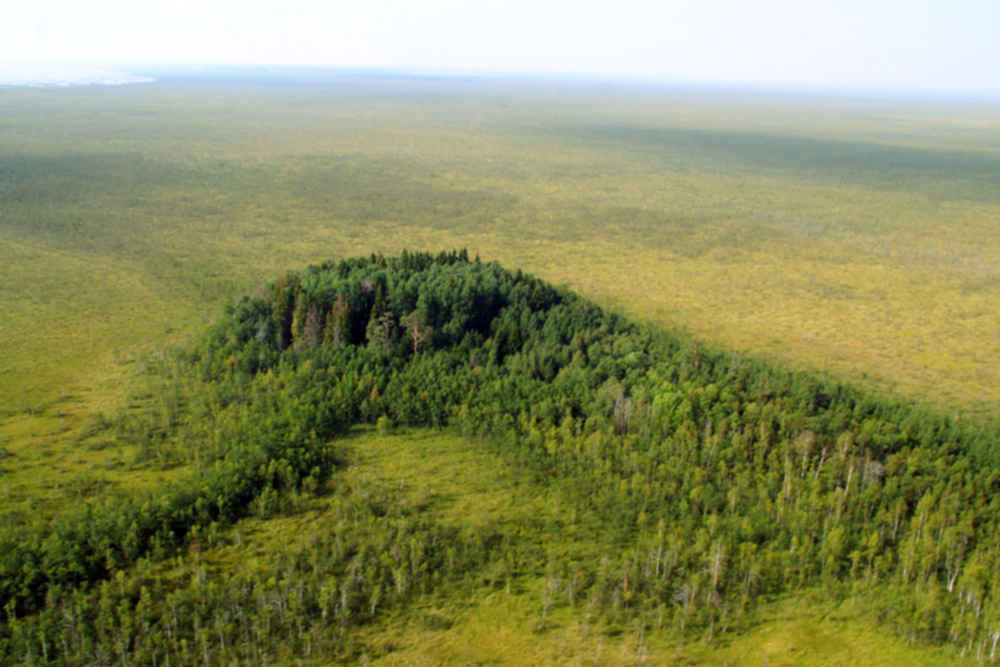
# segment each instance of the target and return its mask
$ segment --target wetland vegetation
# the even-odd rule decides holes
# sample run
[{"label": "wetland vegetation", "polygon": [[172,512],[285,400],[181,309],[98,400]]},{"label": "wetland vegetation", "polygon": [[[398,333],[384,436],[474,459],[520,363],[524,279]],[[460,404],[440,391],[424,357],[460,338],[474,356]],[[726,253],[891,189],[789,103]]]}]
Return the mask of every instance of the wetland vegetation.
[{"label": "wetland vegetation", "polygon": [[120,89],[0,90],[0,300],[5,310],[0,392],[0,516],[4,517],[2,650],[7,661],[127,662],[422,661],[629,662],[842,659],[845,637],[859,654],[902,664],[994,659],[996,642],[996,508],[999,314],[1000,123],[992,107],[967,103],[802,97],[551,82],[452,80],[341,75],[307,83],[178,79]]}]

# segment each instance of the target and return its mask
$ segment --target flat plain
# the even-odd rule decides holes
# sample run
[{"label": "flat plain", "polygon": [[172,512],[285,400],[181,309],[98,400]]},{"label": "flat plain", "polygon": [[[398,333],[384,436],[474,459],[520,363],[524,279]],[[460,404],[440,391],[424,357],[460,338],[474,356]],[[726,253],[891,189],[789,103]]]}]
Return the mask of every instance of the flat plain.
[{"label": "flat plain", "polygon": [[285,269],[358,253],[459,247],[530,271],[636,316],[733,347],[866,383],[942,407],[993,414],[1000,405],[1000,235],[1000,120],[991,105],[942,101],[773,96],[747,93],[550,83],[344,78],[323,85],[169,82],[128,87],[0,91],[0,237],[3,278],[3,399],[16,411],[65,395],[87,396],[139,351],[186,338],[210,320],[221,304]]},{"label": "flat plain", "polygon": [[[108,420],[164,398],[140,373],[164,348],[196,338],[226,303],[289,270],[347,256],[459,248],[562,284],[639,320],[685,331],[711,344],[830,375],[969,418],[995,418],[1000,412],[1000,118],[997,106],[973,101],[840,97],[554,81],[462,80],[341,74],[301,83],[178,79],[119,88],[0,89],[0,416],[0,516],[10,520],[51,513],[108,489],[145,488],[179,473],[142,463],[135,448],[106,437]],[[782,659],[813,636],[817,662],[843,659],[839,638],[852,631],[860,644],[906,664],[911,647],[888,645],[847,610],[843,627],[830,625],[829,612],[797,600],[776,603],[769,621],[716,654],[661,646],[675,660],[737,661],[742,652]],[[565,654],[557,642],[578,642],[573,625],[539,643],[518,600],[484,598],[444,635],[442,660],[473,659],[452,652],[502,614],[525,622],[502,641],[533,645],[540,659]],[[370,632],[404,636],[424,656],[429,635],[408,617],[387,619]],[[589,657],[611,649],[627,663],[636,659],[627,635],[612,646],[580,644]],[[469,503],[498,503],[498,497],[477,496],[469,477]],[[461,440],[440,446],[461,459]],[[423,470],[429,484],[448,484],[436,472]],[[281,535],[278,523],[261,532]]]}]

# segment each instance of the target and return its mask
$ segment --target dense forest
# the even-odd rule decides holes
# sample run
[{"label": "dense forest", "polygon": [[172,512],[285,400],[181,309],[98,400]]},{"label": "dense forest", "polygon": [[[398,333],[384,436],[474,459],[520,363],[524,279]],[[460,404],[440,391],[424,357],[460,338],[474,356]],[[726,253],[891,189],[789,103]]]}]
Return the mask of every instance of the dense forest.
[{"label": "dense forest", "polygon": [[[705,345],[688,337],[638,324],[529,275],[467,257],[464,252],[355,258],[289,273],[230,306],[197,344],[149,364],[159,388],[147,411],[110,420],[106,427],[140,445],[141,459],[164,467],[187,466],[191,473],[146,494],[108,496],[54,519],[0,533],[0,655],[4,662],[219,664],[236,660],[266,663],[278,644],[291,656],[353,656],[352,629],[423,594],[452,587],[508,586],[520,576],[542,573],[550,583],[548,605],[586,606],[614,622],[630,619],[701,636],[716,636],[747,623],[760,603],[791,591],[820,589],[825,597],[863,599],[884,626],[910,639],[955,645],[982,660],[995,660],[1000,630],[1000,427],[957,418]],[[382,430],[410,426],[454,429],[573,501],[599,537],[589,554],[542,548],[519,526],[490,525],[460,529],[433,520],[391,489],[339,484],[337,439],[359,423]],[[269,575],[159,576],[160,568],[188,563],[200,545],[212,545],[243,517],[280,515],[302,496],[329,494],[337,509],[306,546],[274,557]]]}]

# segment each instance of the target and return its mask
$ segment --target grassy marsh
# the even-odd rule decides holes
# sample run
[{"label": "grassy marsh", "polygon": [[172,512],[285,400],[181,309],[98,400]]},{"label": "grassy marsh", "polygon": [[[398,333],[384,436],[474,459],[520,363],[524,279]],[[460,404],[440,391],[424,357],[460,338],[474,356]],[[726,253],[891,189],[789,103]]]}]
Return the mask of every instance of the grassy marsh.
[{"label": "grassy marsh", "polygon": [[939,406],[992,413],[1000,403],[999,243],[994,228],[1000,212],[1000,121],[985,107],[877,100],[776,99],[686,91],[405,81],[289,86],[163,83],[113,90],[6,90],[0,97],[0,242],[3,248],[3,395],[8,404],[88,391],[108,362],[191,334],[203,325],[220,302],[291,266],[362,252],[461,246],[533,272],[639,316],[751,351],[860,380]]},{"label": "grassy marsh", "polygon": [[[912,100],[799,98],[704,91],[513,83],[339,80],[326,86],[174,81],[114,89],[0,90],[0,398],[0,517],[50,513],[82,498],[152,485],[177,473],[136,466],[135,450],[95,431],[91,416],[143,410],[130,396],[148,354],[198,334],[226,302],[289,269],[332,258],[419,247],[434,250],[460,247],[568,286],[606,305],[729,347],[822,371],[962,414],[996,417],[1000,407],[1000,117],[993,106]],[[370,630],[369,643],[397,642],[385,660],[417,661],[434,651],[444,662],[528,655],[541,662],[569,656],[601,663],[636,660],[641,642],[627,631],[607,638],[554,611],[555,629],[541,639],[533,629],[541,587],[518,596],[483,595],[431,633],[422,618],[440,611],[430,599],[419,614],[391,615]],[[430,435],[384,438],[359,437],[352,475],[407,479],[445,521],[514,521],[529,511],[560,522],[558,501],[539,495],[518,495],[515,471],[509,487],[481,486],[483,476],[499,474],[459,440]],[[645,650],[668,659],[744,664],[747,656],[766,656],[775,664],[845,661],[843,637],[874,659],[951,663],[955,658],[879,636],[855,609],[832,621],[803,600],[777,602],[773,616],[723,649],[649,642]],[[316,507],[297,516],[247,522],[240,530],[259,532],[261,558],[322,512]],[[212,554],[224,568],[247,551]]]}]

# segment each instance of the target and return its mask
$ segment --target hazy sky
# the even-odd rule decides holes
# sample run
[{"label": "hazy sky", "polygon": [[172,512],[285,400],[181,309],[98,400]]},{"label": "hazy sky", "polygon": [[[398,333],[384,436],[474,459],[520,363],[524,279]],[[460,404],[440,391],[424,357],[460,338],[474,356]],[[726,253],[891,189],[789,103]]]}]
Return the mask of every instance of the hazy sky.
[{"label": "hazy sky", "polygon": [[127,63],[286,64],[590,74],[687,81],[931,89],[1000,93],[1000,0],[602,0],[466,0],[286,0],[8,0],[0,18],[0,61],[78,61]]}]

